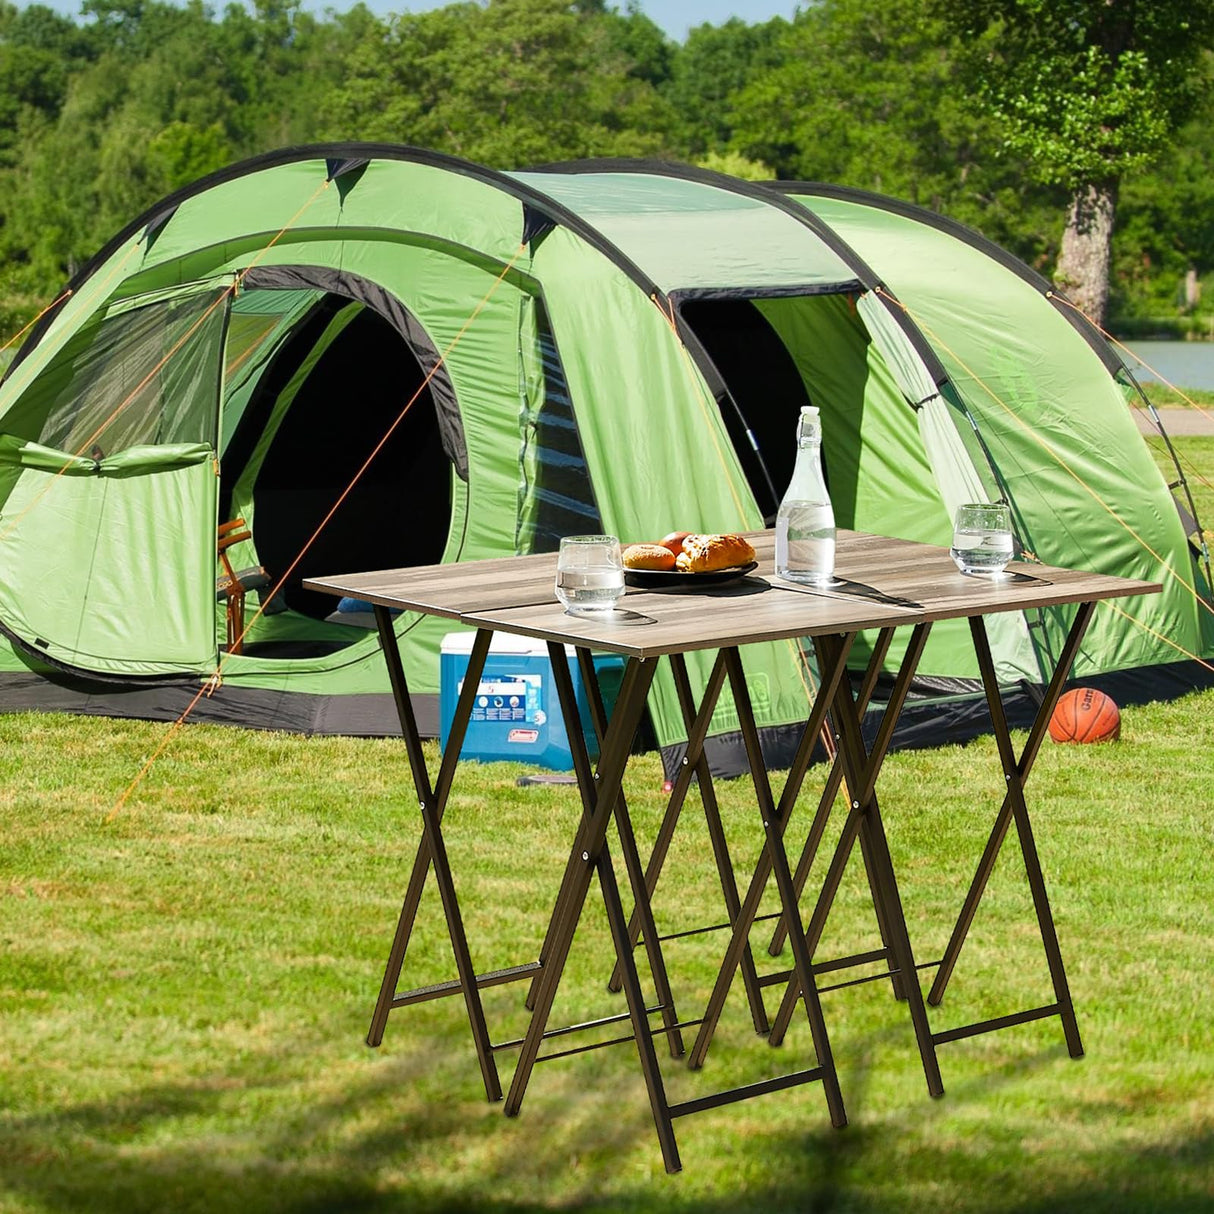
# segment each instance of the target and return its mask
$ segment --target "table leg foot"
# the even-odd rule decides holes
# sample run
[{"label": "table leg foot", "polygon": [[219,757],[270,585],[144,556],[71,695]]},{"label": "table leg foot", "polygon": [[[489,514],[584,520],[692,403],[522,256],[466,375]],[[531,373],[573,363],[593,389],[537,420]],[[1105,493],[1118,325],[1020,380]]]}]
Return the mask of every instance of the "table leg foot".
[{"label": "table leg foot", "polygon": [[849,1125],[841,1090],[836,1073],[832,1070],[823,1078],[826,1100],[832,1126],[836,1129],[841,1129]]}]

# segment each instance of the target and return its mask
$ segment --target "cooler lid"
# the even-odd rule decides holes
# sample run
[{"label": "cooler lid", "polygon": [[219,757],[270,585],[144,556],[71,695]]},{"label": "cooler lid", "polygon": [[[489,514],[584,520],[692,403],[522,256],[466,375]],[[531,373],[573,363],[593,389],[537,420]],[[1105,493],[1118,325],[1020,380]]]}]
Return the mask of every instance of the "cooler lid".
[{"label": "cooler lid", "polygon": [[[494,632],[490,645],[490,653],[547,658],[547,643],[538,639],[501,632]],[[440,654],[469,656],[476,633],[470,629],[444,634],[440,646]],[[573,654],[573,646],[566,646],[566,653]]]}]

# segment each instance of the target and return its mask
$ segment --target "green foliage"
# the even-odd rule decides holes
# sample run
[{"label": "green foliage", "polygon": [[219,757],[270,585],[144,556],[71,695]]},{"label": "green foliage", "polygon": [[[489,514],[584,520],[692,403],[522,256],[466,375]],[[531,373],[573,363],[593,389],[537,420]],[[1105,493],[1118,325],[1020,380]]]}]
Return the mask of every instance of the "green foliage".
[{"label": "green foliage", "polygon": [[1102,0],[937,0],[935,8],[969,49],[960,58],[972,86],[998,123],[1009,153],[1025,157],[1028,170],[1043,182],[1077,190],[1091,183],[1113,182],[1143,166],[1165,149],[1172,134],[1194,111],[1208,82],[1195,71],[1203,49],[1214,41],[1214,4],[1209,0],[1152,0],[1150,4],[1114,3]]},{"label": "green foliage", "polygon": [[748,159],[737,152],[711,152],[694,161],[699,167],[745,180],[756,181],[771,181],[774,175],[770,167],[760,162]]},{"label": "green foliage", "polygon": [[4,0],[0,0],[0,166],[19,162],[12,149],[19,143],[21,129],[38,116],[56,116],[61,108],[72,72],[79,70],[91,58],[89,37],[71,21],[48,8],[38,5],[19,10]]},{"label": "green foliage", "polygon": [[623,56],[628,65],[629,74],[658,88],[670,79],[677,49],[658,26],[640,10],[636,0],[629,0],[626,13],[622,15],[615,11],[605,14],[608,32],[608,40],[615,53]]},{"label": "green foliage", "polygon": [[1123,319],[1178,316],[1189,310],[1184,289],[1185,274],[1192,268],[1204,278],[1204,298],[1195,309],[1209,316],[1214,305],[1214,182],[1208,170],[1214,151],[1214,105],[1207,98],[1197,116],[1182,129],[1176,142],[1145,172],[1133,174],[1122,184],[1118,207],[1118,226],[1114,246],[1113,302],[1116,313]]},{"label": "green foliage", "polygon": [[[646,77],[661,72],[660,55],[643,18],[598,17],[578,12],[565,0],[495,0],[486,9],[468,3],[394,19],[386,26],[366,23],[342,79],[325,96],[323,136],[388,140],[431,147],[500,167],[518,167],[547,160],[601,155],[616,156],[642,155],[669,150],[664,133],[671,123],[669,110]],[[639,45],[647,58],[636,60],[629,51]]]},{"label": "green foliage", "polygon": [[958,165],[959,156],[948,156],[946,168],[939,154],[944,143],[942,104],[947,103],[950,64],[942,51],[940,25],[928,22],[920,0],[892,0],[879,8],[863,0],[821,0],[781,31],[774,50],[776,65],[748,82],[736,98],[733,148],[773,165],[782,177],[843,182],[921,200],[931,197],[942,174]]},{"label": "green foliage", "polygon": [[726,150],[734,133],[734,107],[740,93],[748,84],[773,72],[781,61],[780,45],[788,24],[779,18],[760,25],[749,25],[736,17],[717,27],[705,23],[693,28],[677,56],[665,93],[677,115],[679,140],[692,155]]},{"label": "green foliage", "polygon": [[1054,252],[1061,199],[1045,189],[1026,190],[1021,164],[992,156],[994,136],[990,121],[975,114],[967,96],[955,86],[956,59],[943,22],[933,14],[930,0],[822,0],[779,29],[769,52],[774,66],[755,75],[734,97],[731,149],[774,166],[779,177],[832,182],[894,195],[948,214],[979,229],[1037,266]]}]

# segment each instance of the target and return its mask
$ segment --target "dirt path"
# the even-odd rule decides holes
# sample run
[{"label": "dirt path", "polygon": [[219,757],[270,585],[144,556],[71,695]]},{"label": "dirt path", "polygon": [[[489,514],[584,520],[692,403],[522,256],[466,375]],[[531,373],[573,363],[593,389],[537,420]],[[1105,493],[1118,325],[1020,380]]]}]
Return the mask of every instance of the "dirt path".
[{"label": "dirt path", "polygon": [[[1157,410],[1168,436],[1175,437],[1200,436],[1214,436],[1214,410],[1183,407],[1170,407]],[[1154,435],[1157,431],[1149,414],[1145,409],[1134,409],[1134,414],[1140,433]]]}]

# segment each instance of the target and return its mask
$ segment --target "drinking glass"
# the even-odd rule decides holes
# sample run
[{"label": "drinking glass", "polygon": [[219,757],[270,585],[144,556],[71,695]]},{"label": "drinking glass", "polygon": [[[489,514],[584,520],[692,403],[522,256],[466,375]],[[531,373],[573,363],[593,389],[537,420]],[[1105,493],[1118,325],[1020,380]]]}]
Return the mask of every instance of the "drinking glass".
[{"label": "drinking glass", "polygon": [[1013,555],[1013,543],[1009,505],[1002,503],[971,503],[962,505],[956,511],[953,541],[950,554],[963,574],[1002,574]]},{"label": "drinking glass", "polygon": [[564,536],[560,542],[555,588],[556,596],[568,613],[612,611],[624,593],[624,574],[619,539],[611,535]]}]

